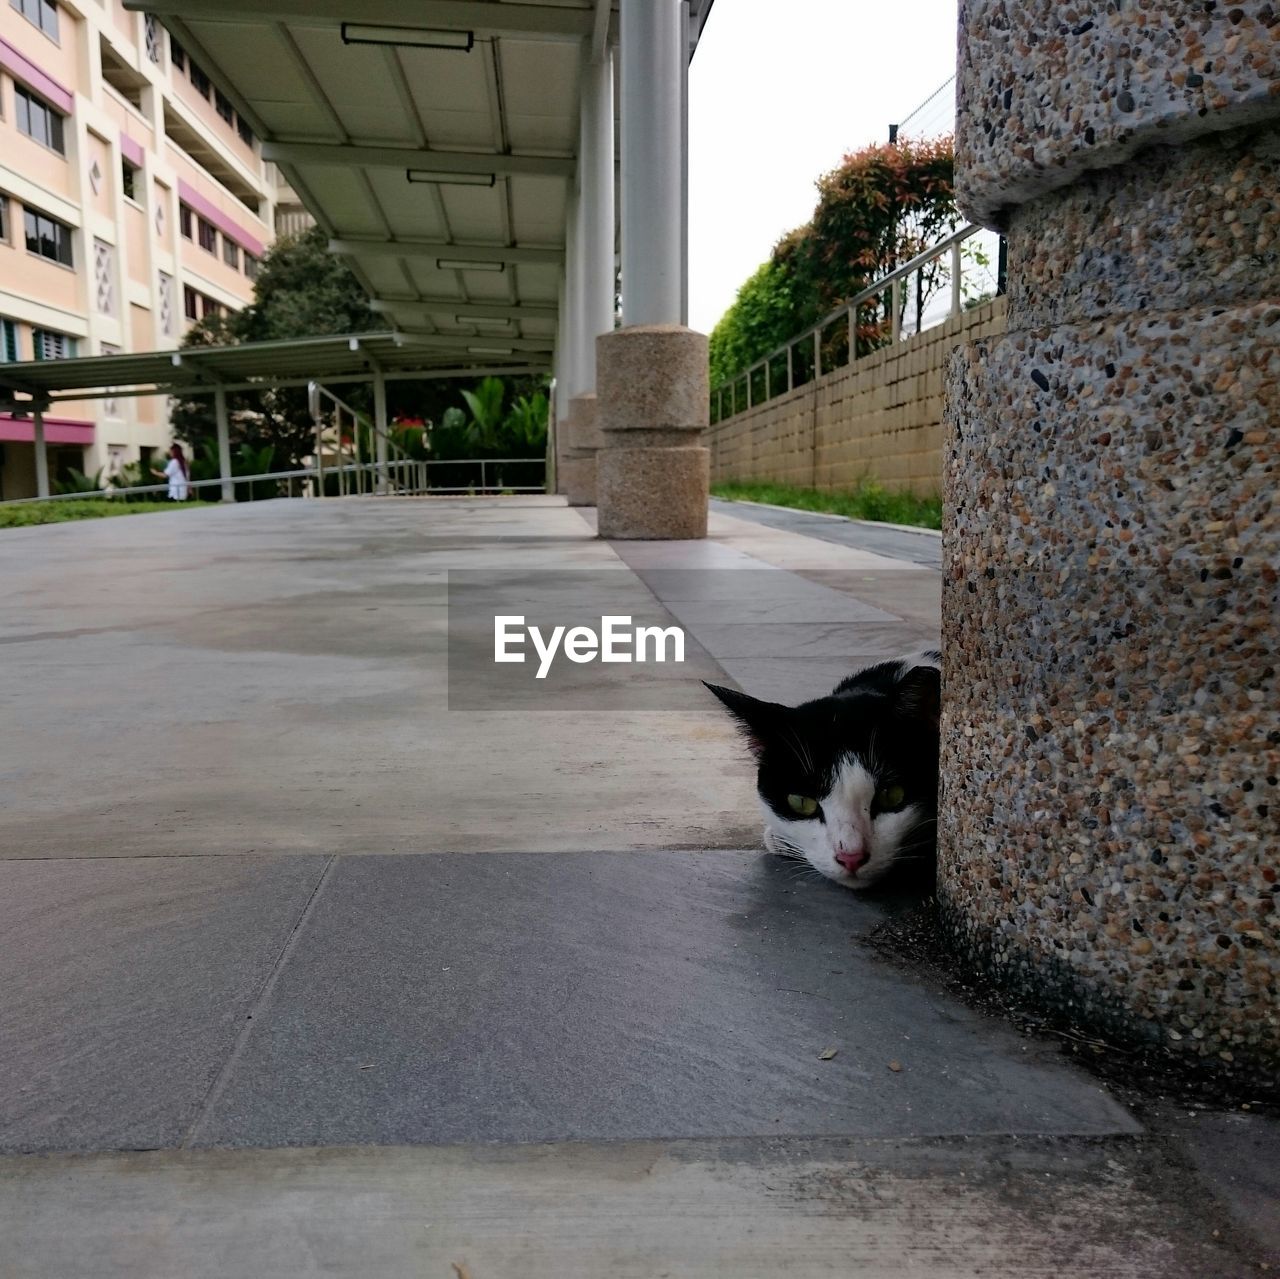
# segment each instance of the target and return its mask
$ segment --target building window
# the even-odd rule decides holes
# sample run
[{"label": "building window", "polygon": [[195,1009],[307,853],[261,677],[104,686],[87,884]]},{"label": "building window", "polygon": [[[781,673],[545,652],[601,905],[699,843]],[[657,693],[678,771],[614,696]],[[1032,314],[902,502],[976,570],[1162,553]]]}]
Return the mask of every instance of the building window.
[{"label": "building window", "polygon": [[0,194],[0,243],[8,244],[9,240],[9,202],[7,196]]},{"label": "building window", "polygon": [[217,235],[214,225],[202,217],[196,217],[198,242],[201,248],[211,253],[216,252],[217,242]]},{"label": "building window", "polygon": [[172,336],[174,329],[174,313],[173,277],[161,270],[158,274],[159,307],[161,332],[166,336]]},{"label": "building window", "polygon": [[0,318],[0,361],[7,362],[15,362],[19,360],[18,337],[17,323],[13,320]]},{"label": "building window", "polygon": [[212,86],[211,82],[205,72],[191,59],[188,68],[188,73],[192,85],[206,100],[210,97]]},{"label": "building window", "polygon": [[223,312],[223,306],[215,300],[204,295],[200,295],[202,318],[210,316],[220,316]]},{"label": "building window", "polygon": [[57,5],[50,0],[12,0],[10,5],[57,43],[59,38]]},{"label": "building window", "polygon": [[224,235],[223,240],[223,258],[227,265],[238,270],[240,265],[239,256],[240,251],[237,244]]},{"label": "building window", "polygon": [[220,90],[214,89],[214,96],[215,110],[222,119],[229,124],[234,123],[235,115],[233,104]]},{"label": "building window", "polygon": [[195,289],[190,286],[184,286],[184,314],[187,319],[194,320],[199,319],[199,295]]},{"label": "building window", "polygon": [[144,17],[145,43],[146,50],[149,60],[154,64],[159,65],[161,61],[161,50],[160,29],[156,17],[147,13]]},{"label": "building window", "polygon": [[244,254],[244,275],[251,280],[257,280],[259,273],[259,259],[253,255],[246,251]]},{"label": "building window", "polygon": [[61,155],[65,155],[63,117],[41,98],[15,83],[16,116],[19,130],[31,138]]},{"label": "building window", "polygon": [[45,215],[28,208],[24,212],[26,247],[28,251],[69,267],[73,266],[71,228]]},{"label": "building window", "polygon": [[74,358],[76,351],[76,342],[75,338],[59,332],[34,329],[33,334],[34,355],[37,360],[50,360]]},{"label": "building window", "polygon": [[95,237],[94,242],[94,269],[96,306],[99,312],[106,315],[115,314],[114,299],[114,248],[109,244]]},{"label": "building window", "polygon": [[180,204],[180,228],[182,236],[190,240],[193,238],[193,217],[191,209],[185,204]]},{"label": "building window", "polygon": [[252,148],[254,141],[254,135],[251,129],[241,117],[237,116],[236,123],[238,134],[242,142],[247,146]]},{"label": "building window", "polygon": [[122,187],[123,194],[127,199],[137,201],[137,187],[136,176],[139,170],[129,160],[122,158],[121,165]]},{"label": "building window", "polygon": [[171,34],[169,40],[170,58],[170,62],[173,67],[179,70],[186,70],[186,57],[185,50]]}]

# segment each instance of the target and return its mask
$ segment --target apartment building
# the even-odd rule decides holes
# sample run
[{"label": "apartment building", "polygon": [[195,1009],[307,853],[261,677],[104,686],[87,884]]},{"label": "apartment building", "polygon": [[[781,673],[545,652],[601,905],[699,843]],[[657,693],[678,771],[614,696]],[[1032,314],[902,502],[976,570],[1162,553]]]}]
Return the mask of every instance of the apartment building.
[{"label": "apartment building", "polygon": [[[292,197],[261,157],[253,134],[195,60],[149,16],[125,11],[119,0],[0,0],[0,360],[50,359],[175,347],[191,323],[213,311],[235,311],[251,299],[258,263],[273,234],[276,201]],[[123,397],[56,406],[44,420],[51,476],[67,476],[68,468],[112,474],[126,463],[158,456],[170,442],[164,399]],[[0,499],[34,495],[35,473],[31,419],[0,411]]]}]

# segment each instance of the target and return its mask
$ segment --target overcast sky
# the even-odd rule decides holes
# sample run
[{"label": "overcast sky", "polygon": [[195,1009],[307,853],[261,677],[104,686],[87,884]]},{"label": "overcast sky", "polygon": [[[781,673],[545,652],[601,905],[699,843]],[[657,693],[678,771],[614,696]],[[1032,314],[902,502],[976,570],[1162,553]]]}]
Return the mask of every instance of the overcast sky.
[{"label": "overcast sky", "polygon": [[[908,115],[955,71],[956,0],[716,0],[690,70],[690,326],[708,333],[735,296],[738,286],[762,263],[781,234],[809,220],[816,199],[815,178],[838,165],[845,152],[887,138],[888,124]],[[930,121],[949,119],[949,95],[925,116]]]}]

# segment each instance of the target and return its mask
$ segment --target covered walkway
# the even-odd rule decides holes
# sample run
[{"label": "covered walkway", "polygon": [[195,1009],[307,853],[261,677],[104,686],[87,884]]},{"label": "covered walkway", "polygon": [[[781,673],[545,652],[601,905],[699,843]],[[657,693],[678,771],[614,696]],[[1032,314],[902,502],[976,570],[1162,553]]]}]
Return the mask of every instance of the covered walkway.
[{"label": "covered walkway", "polygon": [[[749,768],[715,701],[692,678],[732,679],[761,695],[819,693],[860,661],[900,652],[936,633],[939,575],[909,543],[861,550],[856,526],[824,539],[717,510],[706,542],[609,543],[557,499],[270,502],[7,532],[0,546],[0,699],[17,732],[0,742],[7,797],[0,823],[0,1231],[5,1279],[355,1274],[508,1277],[1022,1274],[1156,1276],[1242,1273],[1227,1212],[1194,1177],[1165,1171],[1162,1141],[1059,1051],[963,1007],[924,972],[903,971],[865,944],[898,904],[861,899],[758,851]],[[678,709],[449,709],[444,573],[485,570],[512,586],[536,570],[602,572],[692,637]],[[1203,1116],[1194,1157],[1210,1160],[1216,1120]],[[691,572],[715,589],[686,590]]]}]

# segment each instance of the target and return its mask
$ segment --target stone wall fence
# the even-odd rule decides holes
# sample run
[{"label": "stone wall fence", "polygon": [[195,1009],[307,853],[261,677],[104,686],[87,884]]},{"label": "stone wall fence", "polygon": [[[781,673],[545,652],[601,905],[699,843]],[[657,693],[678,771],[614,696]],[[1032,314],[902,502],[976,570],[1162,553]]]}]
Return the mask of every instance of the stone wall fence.
[{"label": "stone wall fence", "polygon": [[[714,421],[709,430],[712,482],[768,482],[825,490],[849,489],[867,481],[920,496],[936,496],[942,491],[944,380],[949,358],[956,345],[999,336],[1005,332],[1006,298],[1001,295],[954,314],[938,324],[832,369],[794,389],[763,400],[762,378],[754,379],[763,401]],[[739,404],[744,400],[749,374],[736,380]],[[809,333],[793,339],[793,347],[809,347]]]}]

